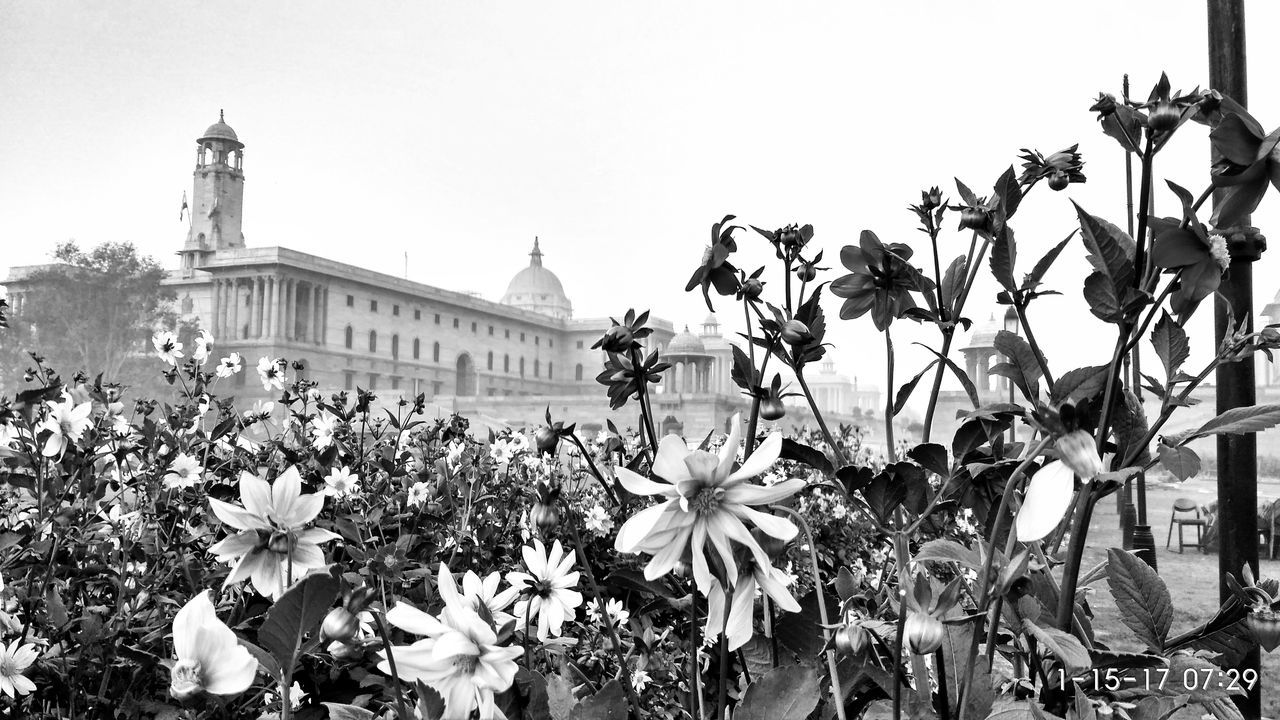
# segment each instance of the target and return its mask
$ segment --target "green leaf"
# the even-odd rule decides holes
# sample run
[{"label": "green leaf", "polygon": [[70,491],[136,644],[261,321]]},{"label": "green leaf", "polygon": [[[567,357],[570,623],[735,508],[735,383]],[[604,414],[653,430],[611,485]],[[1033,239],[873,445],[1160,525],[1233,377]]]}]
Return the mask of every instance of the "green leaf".
[{"label": "green leaf", "polygon": [[317,573],[305,577],[282,595],[267,612],[258,634],[259,642],[276,660],[286,674],[293,668],[304,637],[316,630],[339,594],[340,582],[333,575]]},{"label": "green leaf", "polygon": [[847,601],[856,594],[859,588],[855,578],[850,570],[844,566],[840,566],[835,582],[835,587],[839,596],[842,601]]},{"label": "green leaf", "polygon": [[945,478],[950,474],[947,452],[945,446],[935,443],[923,443],[914,447],[907,451],[907,456],[919,464],[927,470]]},{"label": "green leaf", "polygon": [[254,658],[258,661],[260,669],[272,678],[279,678],[281,670],[278,662],[272,655],[262,648],[242,638],[237,636],[237,640],[239,644],[247,649]]},{"label": "green leaf", "polygon": [[1280,424],[1280,403],[1236,408],[1227,411],[1210,420],[1186,437],[1181,439],[1179,445],[1194,439],[1214,434],[1245,434],[1259,432]]},{"label": "green leaf", "polygon": [[1057,378],[1050,392],[1050,402],[1055,405],[1069,399],[1078,404],[1082,401],[1100,395],[1105,392],[1109,368],[1108,364],[1074,369]]},{"label": "green leaf", "polygon": [[1105,322],[1112,323],[1119,323],[1123,318],[1121,303],[1117,290],[1112,281],[1101,271],[1095,271],[1086,278],[1083,288],[1083,294],[1092,314]]},{"label": "green leaf", "polygon": [[965,371],[962,369],[951,360],[932,348],[922,343],[913,343],[927,349],[943,362],[952,372],[960,383],[968,396],[971,403],[975,409],[980,407],[980,401],[978,396],[976,387]]},{"label": "green leaf", "polygon": [[1189,355],[1189,342],[1185,330],[1165,311],[1155,326],[1151,334],[1150,340],[1164,367],[1166,380],[1172,380]]},{"label": "green leaf", "polygon": [[1033,290],[1041,284],[1044,276],[1066,246],[1074,236],[1076,231],[1073,230],[1066,238],[1048,251],[1036,264],[1031,272],[1024,276],[1022,290]]},{"label": "green leaf", "polygon": [[809,665],[779,666],[749,685],[734,715],[734,720],[805,720],[816,707],[821,697],[819,670]]},{"label": "green leaf", "polygon": [[1052,627],[1042,627],[1024,618],[1023,623],[1023,631],[1036,638],[1043,648],[1051,653],[1061,661],[1068,674],[1076,674],[1089,668],[1092,662],[1090,654],[1074,636]]},{"label": "green leaf", "polygon": [[1132,720],[1169,720],[1173,714],[1187,705],[1187,696],[1166,696],[1145,698],[1137,703],[1137,707],[1128,712]]},{"label": "green leaf", "polygon": [[[785,613],[775,624],[775,634],[780,645],[801,658],[816,658],[822,651],[826,642],[821,625],[821,618],[815,593],[811,592],[799,600],[801,611],[794,613]],[[829,606],[828,618],[837,616],[833,608]]]},{"label": "green leaf", "polygon": [[569,720],[626,720],[629,714],[627,701],[623,687],[617,680],[610,680],[595,694],[584,699],[572,708],[569,714]]},{"label": "green leaf", "polygon": [[1095,269],[1103,273],[1110,282],[1111,287],[1118,292],[1120,288],[1128,287],[1133,282],[1133,255],[1135,251],[1135,243],[1126,233],[1116,226],[1098,217],[1089,214],[1077,204],[1074,203],[1081,226],[1081,237],[1089,253],[1088,259]]},{"label": "green leaf", "polygon": [[377,716],[372,712],[366,709],[347,704],[328,702],[321,702],[327,708],[329,720],[374,720]]},{"label": "green leaf", "polygon": [[1128,627],[1151,649],[1158,652],[1162,650],[1169,631],[1172,619],[1172,606],[1169,591],[1163,580],[1149,565],[1132,553],[1111,547],[1108,551],[1107,581],[1123,623]]},{"label": "green leaf", "polygon": [[979,571],[983,564],[982,559],[979,553],[952,540],[944,539],[935,539],[925,543],[912,558],[912,562],[926,562],[930,561],[943,562],[954,562]]},{"label": "green leaf", "polygon": [[992,274],[1004,289],[1012,293],[1016,291],[1017,287],[1014,277],[1014,268],[1016,261],[1016,247],[1011,230],[999,233],[993,239],[989,263]]},{"label": "green leaf", "polygon": [[1162,443],[1157,446],[1157,453],[1160,464],[1180,481],[1184,481],[1198,474],[1201,468],[1201,461],[1198,455],[1193,449],[1183,446],[1171,447]]},{"label": "green leaf", "polygon": [[966,255],[960,255],[953,260],[944,273],[940,288],[943,300],[943,306],[951,312],[954,308],[963,284],[967,278],[967,259]]},{"label": "green leaf", "polygon": [[906,403],[924,375],[930,371],[938,362],[936,359],[928,364],[909,381],[900,388],[895,398],[893,409],[893,415],[896,416],[901,412]]},{"label": "green leaf", "polygon": [[1029,401],[1035,402],[1040,394],[1038,382],[1042,374],[1033,349],[1022,337],[1008,331],[1001,330],[997,333],[994,343],[995,349],[1007,358],[1007,362],[1000,363],[989,369],[989,373],[1006,376],[1017,386]]},{"label": "green leaf", "polygon": [[784,438],[779,458],[785,460],[794,460],[805,464],[826,475],[834,474],[834,468],[825,454],[814,448],[794,441],[789,438]]},{"label": "green leaf", "polygon": [[1146,436],[1149,426],[1142,403],[1130,389],[1123,388],[1123,403],[1117,404],[1112,430],[1117,447],[1117,455],[1121,458],[1128,458],[1131,453],[1137,450],[1134,463],[1145,465],[1150,459],[1149,447],[1136,447]]},{"label": "green leaf", "polygon": [[547,690],[549,711],[553,720],[568,720],[572,710],[576,706],[577,701],[573,693],[573,682],[561,672],[547,677]]}]

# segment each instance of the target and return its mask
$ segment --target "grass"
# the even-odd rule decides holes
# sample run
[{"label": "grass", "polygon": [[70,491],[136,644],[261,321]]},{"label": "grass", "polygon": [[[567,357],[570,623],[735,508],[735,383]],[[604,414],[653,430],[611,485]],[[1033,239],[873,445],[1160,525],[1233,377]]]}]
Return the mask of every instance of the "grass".
[{"label": "grass", "polygon": [[[1182,555],[1176,550],[1177,530],[1173,532],[1173,548],[1165,549],[1171,511],[1175,499],[1186,497],[1204,505],[1216,499],[1216,486],[1212,480],[1194,480],[1179,484],[1148,484],[1148,521],[1156,538],[1158,572],[1169,588],[1174,606],[1172,636],[1205,623],[1218,608],[1219,587],[1218,558],[1216,554],[1204,554],[1188,547]],[[1094,624],[1096,638],[1114,649],[1141,650],[1142,645],[1121,621],[1106,585],[1103,581],[1092,585],[1097,590],[1090,603],[1095,615]],[[1108,498],[1098,504],[1091,526],[1083,565],[1086,569],[1104,560],[1108,548],[1122,546],[1115,500]],[[1263,713],[1266,718],[1280,718],[1280,652],[1262,655]],[[1260,563],[1260,574],[1265,577],[1280,577],[1280,560],[1267,560],[1264,556]],[[1280,485],[1265,483],[1259,485],[1259,497],[1265,501],[1280,496]],[[1194,710],[1187,709],[1174,716],[1176,720],[1201,718],[1200,707]]]}]

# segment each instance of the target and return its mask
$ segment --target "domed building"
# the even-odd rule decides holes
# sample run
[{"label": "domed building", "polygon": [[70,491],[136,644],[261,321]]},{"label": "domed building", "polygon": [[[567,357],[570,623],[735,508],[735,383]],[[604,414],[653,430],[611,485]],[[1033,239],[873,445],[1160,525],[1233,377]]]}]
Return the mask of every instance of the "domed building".
[{"label": "domed building", "polygon": [[553,272],[543,266],[539,240],[535,237],[530,264],[514,276],[501,300],[502,304],[525,309],[565,320],[572,318],[572,304],[567,296],[559,279]]}]

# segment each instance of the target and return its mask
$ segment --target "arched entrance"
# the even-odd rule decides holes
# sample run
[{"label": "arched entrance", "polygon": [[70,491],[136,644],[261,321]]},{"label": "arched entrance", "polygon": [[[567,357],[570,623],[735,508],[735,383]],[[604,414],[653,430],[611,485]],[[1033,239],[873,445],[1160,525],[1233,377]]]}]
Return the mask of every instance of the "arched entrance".
[{"label": "arched entrance", "polygon": [[458,357],[456,368],[456,396],[472,396],[477,394],[477,376],[474,364],[470,355],[464,353]]}]

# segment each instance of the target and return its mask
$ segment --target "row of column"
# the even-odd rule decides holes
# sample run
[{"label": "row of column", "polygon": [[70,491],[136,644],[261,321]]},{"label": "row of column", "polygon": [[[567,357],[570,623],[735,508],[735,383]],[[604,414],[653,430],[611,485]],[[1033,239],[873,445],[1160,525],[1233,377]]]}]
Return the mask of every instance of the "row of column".
[{"label": "row of column", "polygon": [[966,371],[980,391],[987,392],[1008,392],[1008,378],[998,375],[993,377],[990,373],[990,369],[993,365],[1004,361],[1004,357],[993,349],[985,351],[975,349],[965,351]]},{"label": "row of column", "polygon": [[672,366],[667,372],[660,390],[665,393],[709,393],[718,391],[720,383],[720,372],[717,364],[713,358],[693,358],[682,360],[674,360]]},{"label": "row of column", "polygon": [[320,284],[299,279],[260,275],[256,276],[217,279],[213,280],[213,314],[212,331],[215,337],[242,340],[272,339],[323,344],[326,340],[328,289]]}]

